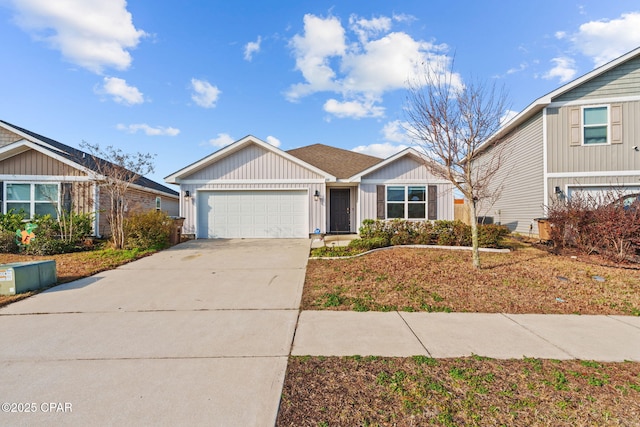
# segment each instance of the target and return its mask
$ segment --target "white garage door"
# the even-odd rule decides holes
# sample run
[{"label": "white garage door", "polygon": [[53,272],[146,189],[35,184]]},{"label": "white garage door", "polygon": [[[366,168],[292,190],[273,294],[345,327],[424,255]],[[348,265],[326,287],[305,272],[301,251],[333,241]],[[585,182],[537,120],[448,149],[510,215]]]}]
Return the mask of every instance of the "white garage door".
[{"label": "white garage door", "polygon": [[307,216],[307,208],[308,198],[306,190],[255,190],[251,191],[199,191],[198,196],[198,238],[301,238],[308,237]]}]

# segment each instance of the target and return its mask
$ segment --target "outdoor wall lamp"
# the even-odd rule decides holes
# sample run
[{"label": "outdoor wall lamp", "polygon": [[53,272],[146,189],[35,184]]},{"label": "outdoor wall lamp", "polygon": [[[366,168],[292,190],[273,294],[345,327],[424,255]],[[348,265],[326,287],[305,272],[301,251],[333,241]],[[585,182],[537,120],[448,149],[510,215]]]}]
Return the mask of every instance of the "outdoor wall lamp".
[{"label": "outdoor wall lamp", "polygon": [[558,186],[556,186],[554,191],[556,195],[558,195],[562,193],[562,191],[560,187]]},{"label": "outdoor wall lamp", "polygon": [[320,194],[318,190],[315,190],[315,192],[313,196],[314,197],[314,201],[318,201],[320,197]]},{"label": "outdoor wall lamp", "polygon": [[184,196],[185,200],[189,200],[191,196],[189,190],[186,190],[184,194]]}]

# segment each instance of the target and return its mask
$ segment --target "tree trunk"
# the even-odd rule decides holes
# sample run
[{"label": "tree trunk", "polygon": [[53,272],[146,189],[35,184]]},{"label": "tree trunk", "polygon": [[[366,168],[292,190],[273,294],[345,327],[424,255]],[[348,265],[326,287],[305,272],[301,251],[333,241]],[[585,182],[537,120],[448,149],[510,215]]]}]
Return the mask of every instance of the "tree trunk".
[{"label": "tree trunk", "polygon": [[473,268],[480,269],[481,265],[480,265],[479,242],[478,229],[477,210],[476,201],[472,199],[470,201],[470,218],[471,226],[472,248],[472,258]]}]

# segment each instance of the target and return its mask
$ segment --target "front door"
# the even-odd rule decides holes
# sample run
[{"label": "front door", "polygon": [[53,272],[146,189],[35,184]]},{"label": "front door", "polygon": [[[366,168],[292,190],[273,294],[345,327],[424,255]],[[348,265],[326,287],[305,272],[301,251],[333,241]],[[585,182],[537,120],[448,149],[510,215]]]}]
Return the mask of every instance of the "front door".
[{"label": "front door", "polygon": [[347,189],[330,189],[330,232],[339,233],[350,233],[350,189],[346,188]]}]

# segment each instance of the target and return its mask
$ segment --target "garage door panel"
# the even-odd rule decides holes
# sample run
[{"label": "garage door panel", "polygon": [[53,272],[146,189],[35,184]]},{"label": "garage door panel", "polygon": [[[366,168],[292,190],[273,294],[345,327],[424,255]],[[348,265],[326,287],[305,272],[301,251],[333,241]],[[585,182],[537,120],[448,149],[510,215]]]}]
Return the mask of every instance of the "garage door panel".
[{"label": "garage door panel", "polygon": [[262,238],[279,237],[307,237],[307,206],[308,196],[306,190],[257,190],[253,191],[221,191],[199,192],[198,201],[198,238],[211,238],[258,237]]}]

